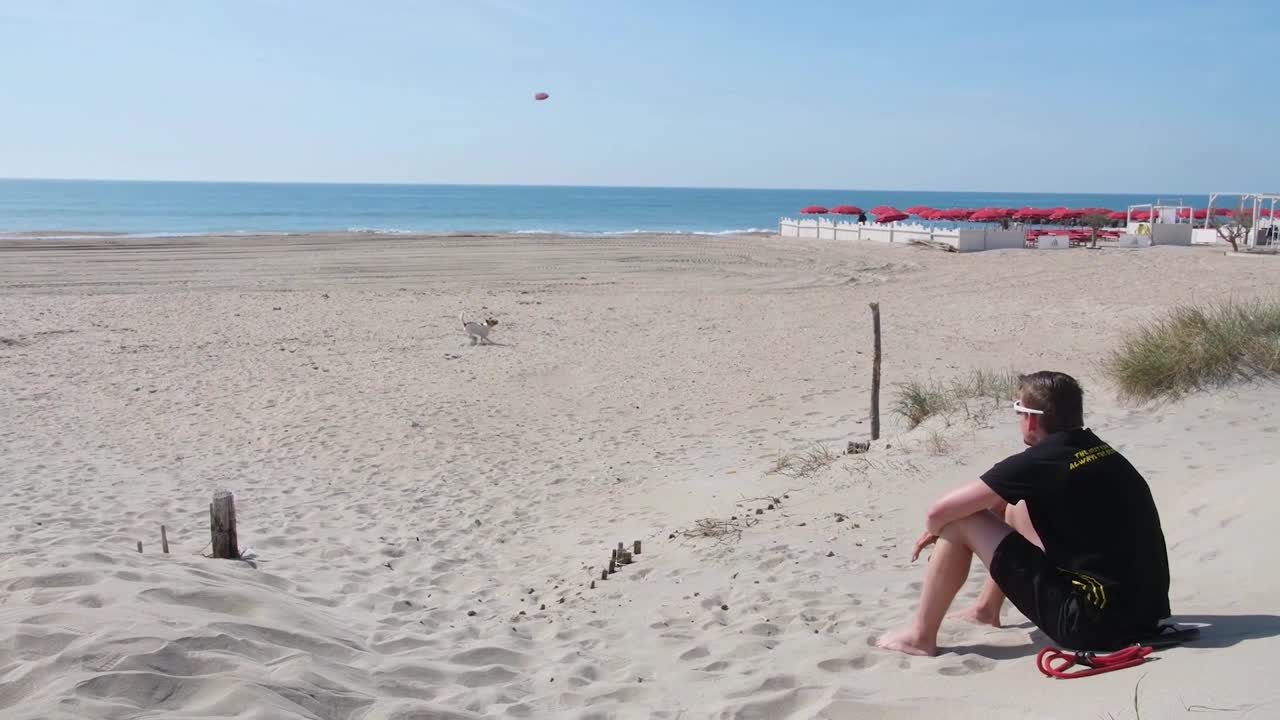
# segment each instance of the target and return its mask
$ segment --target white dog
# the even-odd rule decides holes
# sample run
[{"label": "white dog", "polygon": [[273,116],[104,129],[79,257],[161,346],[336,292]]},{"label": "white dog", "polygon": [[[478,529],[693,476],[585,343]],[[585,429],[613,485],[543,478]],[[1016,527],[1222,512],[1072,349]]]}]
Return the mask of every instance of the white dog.
[{"label": "white dog", "polygon": [[459,318],[470,339],[470,345],[483,344],[492,344],[488,337],[493,327],[497,325],[498,321],[492,318],[487,318],[481,322],[467,321],[462,313]]}]

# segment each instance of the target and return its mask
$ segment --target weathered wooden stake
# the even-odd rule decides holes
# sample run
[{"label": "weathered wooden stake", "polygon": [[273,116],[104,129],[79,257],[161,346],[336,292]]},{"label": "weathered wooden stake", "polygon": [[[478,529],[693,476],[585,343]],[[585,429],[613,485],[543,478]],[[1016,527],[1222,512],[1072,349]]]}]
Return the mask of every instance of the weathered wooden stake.
[{"label": "weathered wooden stake", "polygon": [[162,550],[163,554],[169,554],[169,544],[168,544],[166,528],[164,525],[161,525],[160,530]]},{"label": "weathered wooden stake", "polygon": [[609,564],[606,570],[606,580],[607,578],[607,574],[612,574],[616,572],[616,564],[617,566],[616,556],[610,558]]},{"label": "weathered wooden stake", "polygon": [[633,555],[641,555],[641,540],[635,540],[633,546]]},{"label": "weathered wooden stake", "polygon": [[[602,569],[601,580],[606,580],[608,579],[609,571],[606,569]],[[593,588],[594,586],[594,580],[593,582]]]},{"label": "weathered wooden stake", "polygon": [[213,557],[223,559],[240,559],[233,494],[225,489],[215,492],[210,508],[211,530]]},{"label": "weathered wooden stake", "polygon": [[143,545],[141,541],[137,541],[137,552],[141,554],[143,551]]},{"label": "weathered wooden stake", "polygon": [[623,565],[630,564],[632,561],[632,554],[627,551],[622,551],[618,553],[618,558],[617,560],[618,564]]},{"label": "weathered wooden stake", "polygon": [[871,397],[871,440],[878,440],[880,435],[880,424],[879,401],[881,373],[881,334],[880,311],[878,303],[870,303],[870,308],[872,312],[874,343],[873,371]]}]

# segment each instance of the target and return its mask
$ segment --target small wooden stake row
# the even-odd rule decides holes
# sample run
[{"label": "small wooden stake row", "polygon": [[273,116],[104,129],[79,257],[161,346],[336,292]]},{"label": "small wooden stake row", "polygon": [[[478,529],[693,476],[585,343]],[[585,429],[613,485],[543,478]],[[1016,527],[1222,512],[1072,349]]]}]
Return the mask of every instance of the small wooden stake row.
[{"label": "small wooden stake row", "polygon": [[635,540],[633,543],[633,551],[626,551],[624,543],[619,542],[616,548],[612,548],[610,557],[607,567],[601,570],[601,580],[607,580],[609,576],[618,571],[618,566],[629,564],[635,561],[635,557],[641,553],[641,541]]}]

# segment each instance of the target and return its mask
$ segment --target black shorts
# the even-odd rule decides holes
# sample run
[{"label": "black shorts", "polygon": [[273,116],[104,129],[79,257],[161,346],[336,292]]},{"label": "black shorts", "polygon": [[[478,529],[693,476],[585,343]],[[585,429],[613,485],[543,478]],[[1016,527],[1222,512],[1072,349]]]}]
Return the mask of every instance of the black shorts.
[{"label": "black shorts", "polygon": [[1022,613],[1059,646],[1075,650],[1113,650],[1126,646],[1149,630],[1125,619],[1114,608],[1107,612],[1104,588],[1096,588],[1093,579],[1070,573],[1055,566],[1043,551],[1017,532],[1013,532],[1004,538],[994,551],[989,573],[1006,596]]}]

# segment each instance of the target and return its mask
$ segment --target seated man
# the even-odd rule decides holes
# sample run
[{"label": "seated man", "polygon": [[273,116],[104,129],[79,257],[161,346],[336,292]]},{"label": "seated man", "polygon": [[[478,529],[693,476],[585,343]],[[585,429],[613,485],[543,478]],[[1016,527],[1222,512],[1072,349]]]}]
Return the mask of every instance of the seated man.
[{"label": "seated man", "polygon": [[936,655],[938,630],[949,607],[966,579],[975,553],[991,574],[974,607],[964,614],[971,620],[1000,627],[1000,610],[1005,596],[1056,644],[1075,650],[1113,650],[1155,632],[1158,622],[1169,616],[1167,552],[1158,514],[1145,479],[1121,455],[1083,426],[1082,390],[1068,374],[1046,371],[1022,377],[1015,407],[1027,449],[998,463],[981,477],[942,496],[928,509],[925,532],[914,545],[913,560],[930,544],[937,543],[926,572],[920,605],[911,626],[879,638],[877,646],[914,655]]}]

